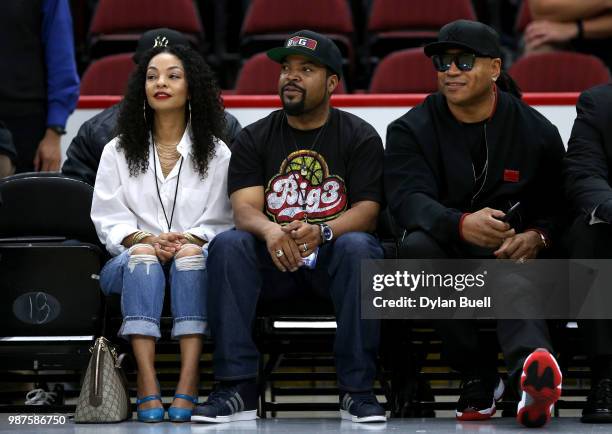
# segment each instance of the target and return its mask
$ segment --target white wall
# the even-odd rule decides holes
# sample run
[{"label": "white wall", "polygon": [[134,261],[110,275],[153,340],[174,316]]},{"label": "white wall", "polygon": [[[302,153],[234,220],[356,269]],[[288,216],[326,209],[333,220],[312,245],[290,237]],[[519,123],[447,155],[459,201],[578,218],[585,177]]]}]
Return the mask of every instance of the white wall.
[{"label": "white wall", "polygon": [[[381,136],[384,144],[386,133],[386,129],[388,124],[402,115],[412,107],[407,106],[403,107],[386,107],[382,106],[370,107],[346,107],[336,104],[336,106],[354,114],[369,122]],[[556,125],[566,146],[576,114],[574,105],[537,105],[533,107],[540,112]],[[66,150],[81,124],[102,109],[78,109],[68,120],[66,135],[62,137],[62,154],[64,160]],[[245,126],[269,114],[275,108],[228,108],[229,112],[236,116],[242,125]]]}]

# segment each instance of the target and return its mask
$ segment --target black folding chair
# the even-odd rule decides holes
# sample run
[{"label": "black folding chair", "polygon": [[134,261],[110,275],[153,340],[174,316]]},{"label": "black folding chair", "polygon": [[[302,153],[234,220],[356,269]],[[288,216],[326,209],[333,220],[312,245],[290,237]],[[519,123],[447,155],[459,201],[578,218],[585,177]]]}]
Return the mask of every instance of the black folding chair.
[{"label": "black folding chair", "polygon": [[[103,324],[103,304],[99,284],[99,273],[105,257],[104,251],[99,244],[93,224],[89,216],[93,190],[88,184],[54,173],[25,173],[0,180],[0,192],[3,202],[0,212],[0,291],[3,295],[3,302],[0,306],[0,375],[14,383],[78,382],[80,373],[89,359],[88,349],[96,335],[100,334]],[[17,396],[3,387],[0,402],[7,405]],[[61,374],[50,373],[43,375],[39,371],[51,371],[62,370]],[[7,374],[14,369],[22,372]],[[76,370],[74,374],[65,374],[70,370]]]}]

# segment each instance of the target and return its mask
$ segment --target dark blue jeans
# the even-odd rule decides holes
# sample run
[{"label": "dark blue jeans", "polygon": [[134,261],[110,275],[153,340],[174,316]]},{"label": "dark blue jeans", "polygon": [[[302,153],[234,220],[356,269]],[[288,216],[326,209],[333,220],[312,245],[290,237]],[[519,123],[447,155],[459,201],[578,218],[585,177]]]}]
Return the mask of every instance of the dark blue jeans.
[{"label": "dark blue jeans", "polygon": [[371,390],[375,375],[380,329],[380,320],[361,320],[360,291],[360,265],[362,259],[383,259],[383,250],[377,240],[370,234],[355,232],[344,234],[332,243],[320,247],[315,270],[301,269],[293,273],[278,271],[271,260],[265,244],[250,233],[238,230],[231,230],[216,236],[210,244],[207,264],[209,284],[208,317],[215,344],[214,361],[215,376],[219,380],[236,380],[256,378],[258,369],[259,353],[252,339],[252,326],[260,293],[263,298],[291,302],[291,297],[300,291],[300,284],[312,282],[312,290],[326,292],[331,298],[335,309],[337,328],[334,349],[339,388],[348,391],[366,391]]}]

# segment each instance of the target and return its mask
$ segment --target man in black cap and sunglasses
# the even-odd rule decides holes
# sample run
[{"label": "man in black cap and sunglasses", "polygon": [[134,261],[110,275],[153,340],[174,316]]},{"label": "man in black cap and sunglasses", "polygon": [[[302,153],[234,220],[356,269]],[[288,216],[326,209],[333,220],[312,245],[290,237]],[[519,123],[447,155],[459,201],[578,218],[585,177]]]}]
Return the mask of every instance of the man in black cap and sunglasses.
[{"label": "man in black cap and sunglasses", "polygon": [[[512,259],[519,263],[543,255],[556,240],[561,194],[561,169],[564,147],[557,129],[539,113],[522,102],[516,85],[503,70],[498,34],[490,27],[478,22],[459,20],[441,27],[437,42],[425,46],[425,54],[431,57],[438,76],[439,91],[388,126],[385,155],[385,190],[390,209],[398,224],[405,228],[400,256],[409,259],[464,258],[491,258]],[[497,333],[508,367],[512,386],[518,385],[522,396],[517,415],[519,422],[527,426],[541,426],[549,420],[551,407],[561,392],[561,373],[553,356],[546,322],[538,320],[497,320]],[[498,376],[496,345],[480,341],[475,320],[441,320],[436,323],[452,367],[460,371],[463,377],[461,394],[456,413],[459,420],[480,420],[490,418],[495,411],[495,400],[500,398],[504,388]],[[509,222],[502,221],[507,211],[520,202],[518,211]],[[534,382],[545,385],[540,391],[530,387]],[[542,371],[553,374],[543,380]]]}]

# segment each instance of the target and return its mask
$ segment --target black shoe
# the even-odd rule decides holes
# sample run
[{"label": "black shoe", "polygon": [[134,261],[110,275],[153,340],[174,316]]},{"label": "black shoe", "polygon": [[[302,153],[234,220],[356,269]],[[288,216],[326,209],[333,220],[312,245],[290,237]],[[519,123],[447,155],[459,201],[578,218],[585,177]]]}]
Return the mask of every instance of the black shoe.
[{"label": "black shoe", "polygon": [[53,391],[56,394],[55,405],[64,405],[65,403],[65,393],[64,386],[61,384],[55,384]]},{"label": "black shoe", "polygon": [[586,423],[612,423],[612,379],[608,378],[605,378],[592,385],[591,390],[584,408],[582,414],[581,422]]},{"label": "black shoe", "polygon": [[257,385],[253,382],[245,382],[234,385],[229,385],[225,383],[220,383],[211,393],[205,403],[196,407],[193,411],[191,418],[191,422],[220,423],[224,423],[236,421],[246,421],[256,419],[257,399]]},{"label": "black shoe", "polygon": [[491,378],[470,378],[463,380],[460,387],[461,393],[456,410],[456,419],[463,421],[473,421],[490,419],[496,413],[496,401],[500,400],[504,392],[505,387],[503,382],[498,376]]},{"label": "black shoe", "polygon": [[371,392],[345,392],[340,394],[340,414],[342,419],[358,423],[369,422],[386,422],[385,410],[378,402],[374,394]]}]

